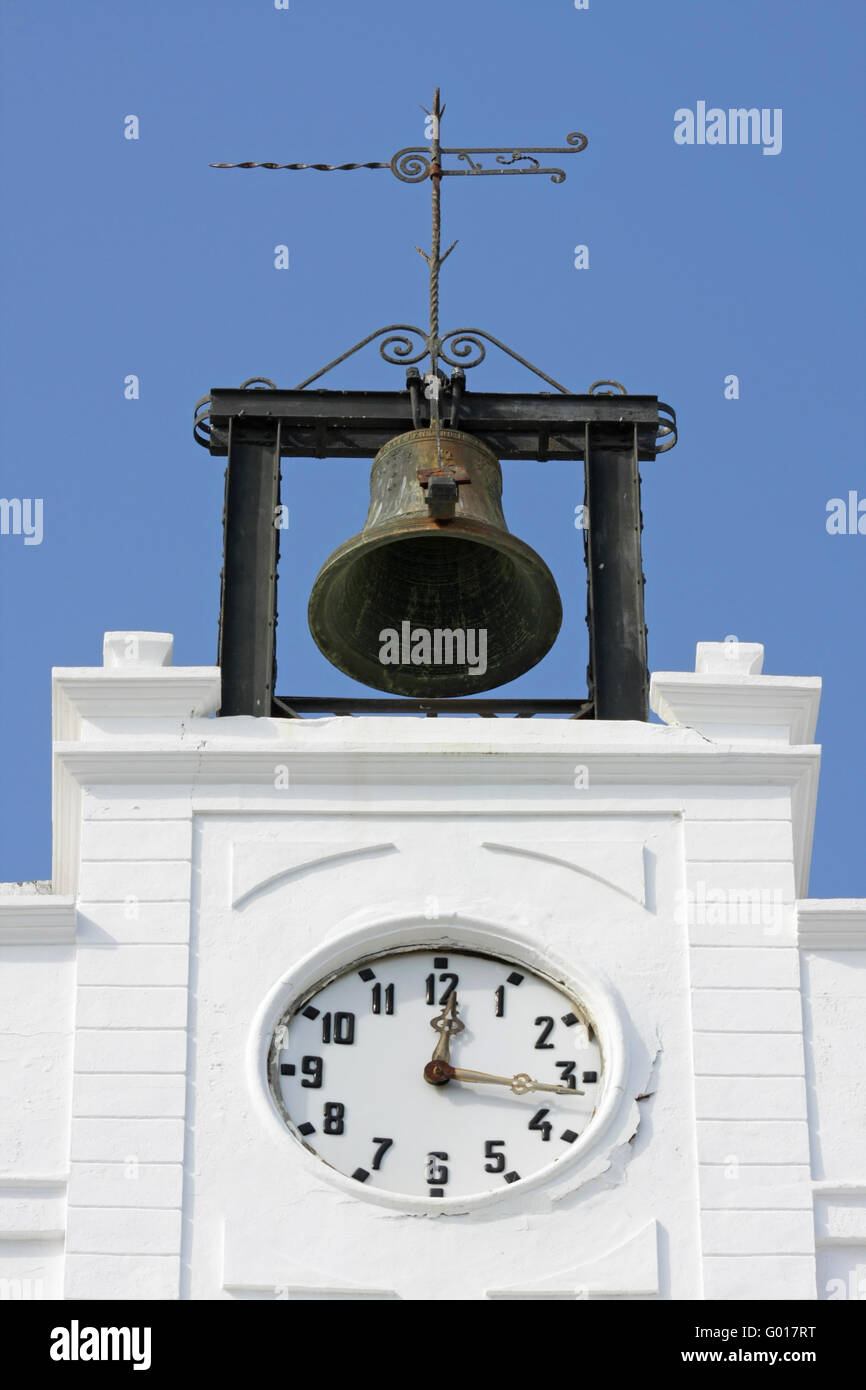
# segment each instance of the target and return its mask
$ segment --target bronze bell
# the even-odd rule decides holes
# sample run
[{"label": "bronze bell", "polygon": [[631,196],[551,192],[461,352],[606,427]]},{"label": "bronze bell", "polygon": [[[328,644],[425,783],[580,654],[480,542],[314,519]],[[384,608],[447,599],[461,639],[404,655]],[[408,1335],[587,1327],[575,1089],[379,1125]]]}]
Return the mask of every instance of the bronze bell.
[{"label": "bronze bell", "polygon": [[550,649],[561,627],[562,607],[554,579],[541,557],[507,530],[501,506],[502,477],[499,462],[490,449],[476,438],[456,430],[440,429],[423,429],[397,436],[380,449],[372,464],[370,509],[363,530],[332,553],[318,574],[310,597],[308,617],[312,637],[330,662],[357,681],[394,694],[418,697],[468,696],[509,682],[538,663]]}]

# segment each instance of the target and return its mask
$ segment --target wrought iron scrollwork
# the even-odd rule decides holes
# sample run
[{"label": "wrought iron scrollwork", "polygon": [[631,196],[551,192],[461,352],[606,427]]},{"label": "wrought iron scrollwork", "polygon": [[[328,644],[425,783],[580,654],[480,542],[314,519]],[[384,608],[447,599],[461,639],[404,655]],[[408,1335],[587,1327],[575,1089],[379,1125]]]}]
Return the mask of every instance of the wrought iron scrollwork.
[{"label": "wrought iron scrollwork", "polygon": [[[619,382],[611,379],[599,379],[591,384],[588,390],[588,395],[607,395],[609,396],[617,394],[626,395],[628,394],[626,387]],[[603,386],[615,387],[617,391],[599,391],[596,389]]]},{"label": "wrought iron scrollwork", "polygon": [[[543,168],[535,154],[572,154],[581,152],[588,145],[587,137],[579,132],[571,132],[566,137],[567,147],[442,147],[441,155],[456,155],[458,160],[466,162],[470,167],[466,169],[441,169],[442,176],[549,174],[553,183],[562,183],[566,177],[565,171],[558,168]],[[501,167],[484,167],[484,162],[478,163],[472,156],[495,156],[495,164]],[[525,161],[533,167],[509,167]]]},{"label": "wrought iron scrollwork", "polygon": [[421,182],[429,176],[432,165],[430,149],[425,147],[407,147],[396,152],[390,161],[390,167],[395,176],[403,182],[412,183]]},{"label": "wrought iron scrollwork", "polygon": [[295,389],[304,389],[373,341],[380,338],[379,353],[384,360],[395,365],[413,365],[426,357],[440,359],[453,368],[469,369],[479,365],[487,355],[485,342],[493,345],[563,394],[569,394],[569,388],[558,382],[489,333],[476,328],[464,328],[449,331],[441,337],[433,337],[416,325],[394,324],[379,329],[365,337],[344,353],[298,384]]},{"label": "wrought iron scrollwork", "polygon": [[[379,338],[383,338],[380,348],[380,354],[388,363],[408,365],[421,360],[429,354],[428,340],[424,330],[416,326],[403,324],[392,324],[375,330],[338,357],[298,384],[295,389],[304,389],[373,341]],[[417,353],[417,345],[402,335],[408,333],[414,334],[425,346]],[[393,350],[394,355],[389,356],[387,350],[392,342],[403,344],[403,349],[396,347]]]},{"label": "wrought iron scrollwork", "polygon": [[403,334],[393,334],[383,339],[379,346],[380,356],[387,362],[397,365],[410,365],[418,362],[429,355],[428,340],[422,329],[402,326],[404,333],[410,332],[420,339],[422,344],[421,350],[417,351],[417,344]]},{"label": "wrought iron scrollwork", "polygon": [[[481,339],[493,345],[563,394],[570,394],[569,388],[558,382],[491,334],[476,328],[465,328],[445,333],[440,343],[440,352],[443,360],[452,366],[460,366],[466,368],[477,366],[485,359],[486,352]],[[479,350],[479,354],[474,361],[466,361],[473,347]]]},{"label": "wrought iron scrollwork", "polygon": [[[396,152],[388,162],[358,162],[335,165],[320,163],[284,163],[253,161],[212,163],[209,167],[224,169],[233,168],[295,171],[312,170],[329,172],[365,169],[390,169],[397,178],[406,183],[421,183],[435,171],[439,177],[457,176],[513,174],[549,174],[553,183],[562,183],[567,175],[561,168],[542,168],[535,156],[539,154],[575,154],[586,148],[589,139],[581,132],[571,132],[566,137],[566,147],[440,147],[438,155],[453,155],[471,167],[447,170],[439,165],[430,146],[406,147]],[[497,167],[486,167],[472,156],[494,156]],[[533,167],[512,167],[525,161]]]},{"label": "wrought iron scrollwork", "polygon": [[[656,454],[665,452],[674,447],[678,439],[678,431],[675,410],[665,403],[658,402],[658,413],[666,412],[660,423],[657,435]],[[657,442],[664,439],[664,443]]]},{"label": "wrought iron scrollwork", "polygon": [[211,395],[205,395],[196,402],[194,409],[193,434],[196,442],[208,449],[211,434],[210,413]]},{"label": "wrought iron scrollwork", "polygon": [[[478,330],[470,329],[462,329],[449,332],[440,340],[438,356],[450,366],[468,369],[479,365],[486,358],[486,349],[478,334]],[[473,351],[477,353],[473,360],[466,360],[472,357]]]},{"label": "wrought iron scrollwork", "polygon": [[[193,434],[196,441],[205,448],[209,448],[212,430],[210,422],[210,413],[211,399],[210,395],[205,395],[197,401],[194,410]],[[240,383],[239,390],[258,390],[267,389],[276,391],[278,389],[275,382],[268,378],[260,377],[251,377]]]}]

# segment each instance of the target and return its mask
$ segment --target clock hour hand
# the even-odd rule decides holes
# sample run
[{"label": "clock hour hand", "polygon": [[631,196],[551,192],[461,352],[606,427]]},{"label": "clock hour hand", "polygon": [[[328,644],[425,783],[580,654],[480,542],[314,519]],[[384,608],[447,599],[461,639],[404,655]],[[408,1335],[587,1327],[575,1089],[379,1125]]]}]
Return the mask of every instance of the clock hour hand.
[{"label": "clock hour hand", "polygon": [[532,1079],[525,1073],[520,1073],[512,1077],[505,1077],[451,1066],[449,1062],[435,1058],[425,1067],[424,1074],[425,1080],[434,1085],[443,1085],[452,1080],[456,1081],[494,1084],[508,1086],[516,1096],[539,1091],[550,1091],[558,1094],[583,1095],[584,1092],[561,1084],[543,1083]]},{"label": "clock hour hand", "polygon": [[433,1053],[432,1062],[437,1062],[441,1061],[447,1064],[450,1060],[450,1037],[463,1031],[465,1026],[457,1015],[457,1000],[456,989],[452,989],[442,1012],[430,1021],[430,1025],[440,1036]]}]

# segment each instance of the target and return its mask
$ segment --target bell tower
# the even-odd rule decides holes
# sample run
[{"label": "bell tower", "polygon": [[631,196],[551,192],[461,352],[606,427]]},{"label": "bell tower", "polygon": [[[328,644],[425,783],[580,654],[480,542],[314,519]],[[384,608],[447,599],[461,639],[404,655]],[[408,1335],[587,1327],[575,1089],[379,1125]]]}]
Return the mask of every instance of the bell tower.
[{"label": "bell tower", "polygon": [[[432,145],[367,166],[431,188],[430,328],[387,324],[290,390],[262,378],[211,391],[196,407],[195,439],[228,465],[218,664],[175,668],[170,633],[106,632],[102,666],[53,671],[53,883],[0,891],[0,924],[16,1067],[8,1069],[9,1118],[0,1186],[0,1278],[37,1281],[45,1296],[70,1299],[267,1301],[792,1300],[865,1296],[866,1119],[849,1101],[853,1058],[866,1046],[866,901],[807,899],[820,755],[815,740],[820,680],[764,674],[761,644],[699,642],[694,671],[647,673],[639,468],[677,442],[671,407],[603,380],[576,394],[481,329],[439,330],[441,180],[450,176],[543,174],[561,183],[559,161],[587,144],[574,132],[563,149],[443,147],[436,93]],[[325,560],[308,601],[311,630],[328,660],[378,693],[340,699],[276,683],[275,643],[281,460],[306,457],[372,460],[370,512],[359,533]],[[505,699],[489,692],[540,660],[556,639],[564,603],[544,560],[520,540],[520,495],[501,496],[501,460],[536,469],[553,459],[583,463],[590,661],[587,690]],[[309,389],[334,366],[372,344],[406,376],[390,391]],[[516,394],[469,389],[488,347],[516,358],[546,389]],[[34,1101],[33,1074],[51,1078]]]},{"label": "bell tower", "polygon": [[[173,668],[167,634],[107,633],[103,668],[54,671],[54,890],[0,897],[3,941],[25,961],[29,992],[16,1046],[19,1062],[39,1057],[57,1082],[27,1107],[28,1066],[13,1072],[11,1118],[19,1164],[5,1190],[17,1244],[7,1245],[3,1276],[37,1278],[53,1297],[126,1299],[783,1299],[859,1297],[866,1249],[859,1221],[865,1129],[848,1102],[851,1051],[862,1039],[866,902],[806,899],[820,751],[813,743],[820,682],[761,674],[761,647],[699,644],[695,672],[654,674],[650,699],[663,724],[635,720],[213,717],[221,704],[219,668]],[[46,1010],[63,1025],[46,1035]]]},{"label": "bell tower", "polygon": [[[295,717],[315,713],[570,714],[572,718],[648,719],[648,679],[641,554],[640,464],[673,447],[677,439],[674,411],[652,396],[629,396],[618,382],[599,380],[578,396],[482,329],[439,330],[439,278],[456,241],[441,253],[442,180],[448,177],[544,175],[561,184],[566,170],[543,163],[539,156],[569,156],[586,149],[587,136],[573,131],[564,147],[480,148],[440,144],[443,109],[437,88],[429,114],[431,146],[399,150],[389,162],[335,166],[341,169],[388,169],[405,184],[429,183],[432,209],[431,251],[419,251],[429,266],[430,329],[396,323],[374,331],[288,392],[258,377],[234,391],[214,389],[196,404],[195,438],[214,455],[227,457],[224,559],[218,662],[223,676],[221,713]],[[370,509],[364,529],[325,561],[309,599],[309,624],[319,648],[338,669],[398,699],[339,699],[276,691],[276,605],[280,460],[285,457],[373,457]],[[500,503],[500,458],[531,462],[583,461],[585,487],[587,598],[590,655],[587,692],[537,700],[472,697],[513,680],[540,661],[556,639],[562,616],[561,598],[544,560],[508,531]],[[384,360],[408,367],[404,390],[391,392],[307,390],[329,371],[375,341]],[[484,361],[489,345],[515,359],[554,392],[474,394],[465,373]],[[247,163],[214,167],[332,171],[333,165]],[[416,364],[426,359],[430,367],[422,376]]]}]

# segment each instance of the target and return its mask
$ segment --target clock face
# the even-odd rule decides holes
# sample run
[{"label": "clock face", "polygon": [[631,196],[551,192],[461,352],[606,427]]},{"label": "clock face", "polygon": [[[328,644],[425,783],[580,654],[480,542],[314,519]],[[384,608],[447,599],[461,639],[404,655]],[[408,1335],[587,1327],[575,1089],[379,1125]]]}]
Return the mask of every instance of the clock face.
[{"label": "clock face", "polygon": [[314,989],[282,1017],[274,1032],[268,1057],[271,1093],[286,1124],[314,1154],[364,1188],[435,1199],[481,1195],[522,1181],[566,1157],[590,1123],[601,1097],[603,1059],[592,1023],[580,1004],[560,987],[523,966],[485,955],[443,948],[407,950],[366,959]]}]

